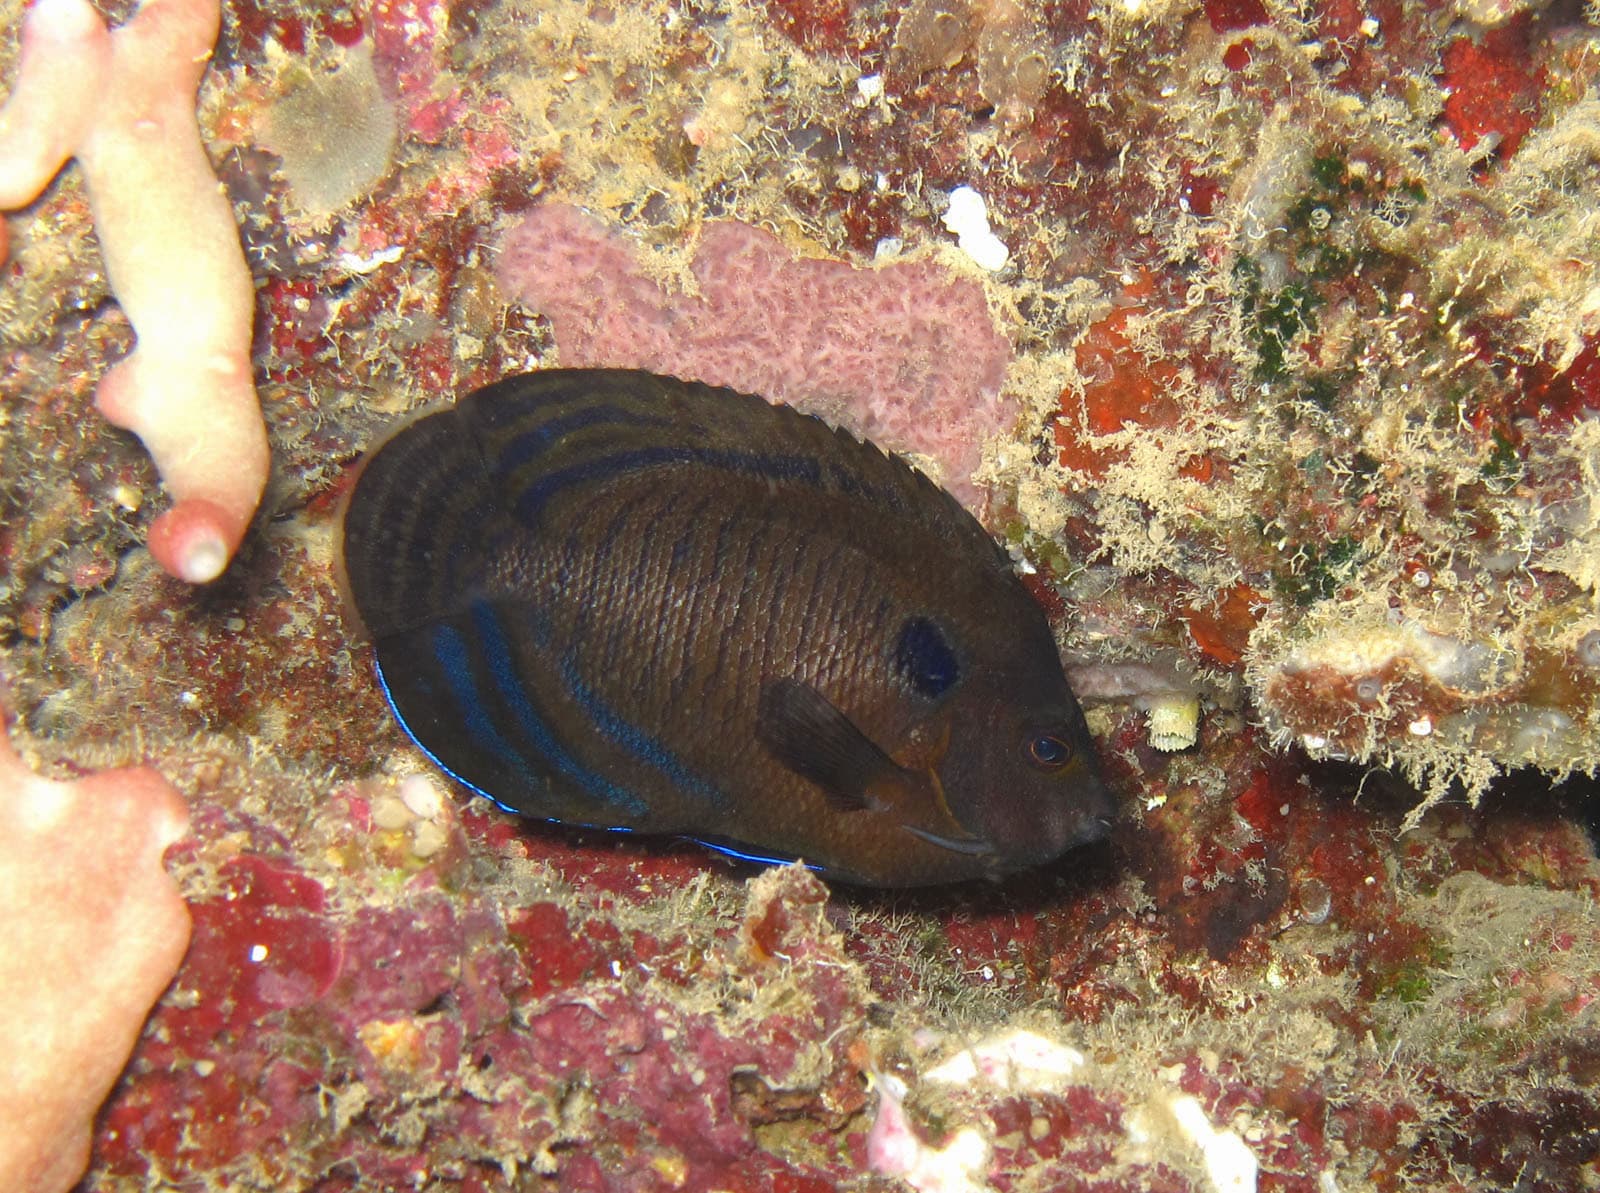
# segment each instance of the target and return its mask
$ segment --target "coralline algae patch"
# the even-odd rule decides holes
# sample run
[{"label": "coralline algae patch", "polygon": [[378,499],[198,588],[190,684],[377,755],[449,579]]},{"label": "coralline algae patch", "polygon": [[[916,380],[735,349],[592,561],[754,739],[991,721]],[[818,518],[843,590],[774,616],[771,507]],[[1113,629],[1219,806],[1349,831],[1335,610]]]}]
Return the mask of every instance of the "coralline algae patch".
[{"label": "coralline algae patch", "polygon": [[[831,1188],[845,1170],[779,1163],[757,1141],[760,1127],[799,1118],[839,1125],[864,1105],[854,1043],[866,1022],[862,992],[822,919],[823,889],[802,871],[773,872],[752,886],[742,933],[684,927],[663,917],[623,927],[593,902],[523,879],[520,908],[503,910],[492,883],[470,896],[452,888],[450,867],[430,866],[347,910],[332,905],[327,872],[316,878],[259,840],[259,828],[232,818],[204,826],[193,864],[209,872],[210,893],[193,899],[195,942],[102,1124],[94,1180],[99,1188],[159,1180],[206,1180],[253,1188],[495,1187],[560,1174],[560,1188],[753,1187],[776,1172],[795,1191]],[[355,806],[336,800],[324,818],[332,844],[355,842],[335,827]]]},{"label": "coralline algae patch", "polygon": [[[503,819],[457,814],[426,780],[368,781],[335,793],[318,808],[295,863],[285,835],[238,813],[207,812],[182,863],[191,883],[196,941],[104,1120],[91,1188],[208,1180],[244,1188],[497,1187],[518,1179],[548,1188],[900,1188],[872,1171],[921,1189],[1020,1190],[1069,1183],[1094,1191],[1383,1188],[1399,1173],[1439,1173],[1483,1144],[1452,1123],[1537,1122],[1537,1100],[1514,1093],[1535,1055],[1548,1063],[1553,1017],[1576,1058],[1591,1019],[1598,934],[1581,895],[1456,874],[1432,894],[1397,892],[1377,848],[1348,863],[1371,887],[1319,862],[1342,889],[1334,910],[1305,909],[1233,966],[1189,958],[1142,915],[1097,933],[1101,984],[1124,986],[1119,1009],[1087,1015],[1068,998],[1044,1008],[1031,996],[968,997],[966,1026],[922,1027],[914,994],[880,1002],[838,923],[843,909],[816,880],[798,869],[774,870],[744,887],[622,850],[566,850],[500,831]],[[1406,936],[1390,949],[1398,976],[1364,1002],[1338,975],[1359,935]],[[1585,1104],[1578,1074],[1539,1089],[1569,1114]],[[1515,1173],[1531,1156],[1511,1139],[1483,1170]],[[1074,934],[1072,911],[1045,911],[1032,935]],[[1035,1003],[1006,1026],[978,1028],[996,1009]],[[1447,841],[1413,861],[1425,872],[1445,862]],[[417,856],[424,825],[447,843]]]}]

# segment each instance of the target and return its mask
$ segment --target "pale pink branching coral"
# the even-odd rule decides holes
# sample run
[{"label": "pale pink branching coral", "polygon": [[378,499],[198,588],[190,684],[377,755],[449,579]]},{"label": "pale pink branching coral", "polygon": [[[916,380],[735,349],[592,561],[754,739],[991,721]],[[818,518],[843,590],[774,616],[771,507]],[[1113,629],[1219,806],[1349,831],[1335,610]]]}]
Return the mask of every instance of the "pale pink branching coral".
[{"label": "pale pink branching coral", "polygon": [[112,288],[138,336],[135,350],[100,381],[95,402],[107,419],[141,437],[173,496],[173,507],[153,522],[148,541],[153,556],[173,575],[197,584],[220,576],[245,532],[265,486],[269,460],[266,437],[249,365],[254,292],[231,210],[206,157],[195,115],[195,96],[221,21],[218,0],[148,0],[127,24],[111,33],[87,0],[39,0],[24,20],[18,78],[0,116],[0,209],[16,209],[34,200],[70,157],[81,165]]},{"label": "pale pink branching coral", "polygon": [[181,796],[153,770],[144,767],[104,772],[71,782],[51,782],[32,773],[17,754],[0,724],[0,907],[7,911],[0,933],[0,1150],[0,1189],[50,1193],[71,1188],[87,1167],[93,1118],[125,1065],[151,1007],[174,976],[187,947],[192,922],[175,883],[162,866],[163,852],[187,832],[187,813]]}]

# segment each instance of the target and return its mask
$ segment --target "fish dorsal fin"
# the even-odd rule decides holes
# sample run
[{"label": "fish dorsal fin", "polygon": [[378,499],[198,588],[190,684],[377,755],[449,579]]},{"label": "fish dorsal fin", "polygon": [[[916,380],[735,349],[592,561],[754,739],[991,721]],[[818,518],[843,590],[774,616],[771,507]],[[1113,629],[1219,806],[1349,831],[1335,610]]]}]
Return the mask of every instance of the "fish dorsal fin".
[{"label": "fish dorsal fin", "polygon": [[838,496],[867,501],[917,525],[959,551],[982,551],[1001,568],[1010,568],[1004,552],[961,504],[906,461],[814,416],[737,391],[634,370],[614,369],[557,369],[511,377],[469,395],[457,408],[476,436],[487,467],[515,497],[518,520],[532,521],[547,502],[557,502],[564,489],[646,469],[669,469],[676,465],[710,469],[761,481],[773,491],[792,489],[812,498]]},{"label": "fish dorsal fin", "polygon": [[809,683],[791,676],[763,682],[759,697],[756,738],[785,766],[818,786],[837,811],[860,811],[874,806],[869,792],[873,785],[901,771],[900,767],[859,729],[848,716]]}]

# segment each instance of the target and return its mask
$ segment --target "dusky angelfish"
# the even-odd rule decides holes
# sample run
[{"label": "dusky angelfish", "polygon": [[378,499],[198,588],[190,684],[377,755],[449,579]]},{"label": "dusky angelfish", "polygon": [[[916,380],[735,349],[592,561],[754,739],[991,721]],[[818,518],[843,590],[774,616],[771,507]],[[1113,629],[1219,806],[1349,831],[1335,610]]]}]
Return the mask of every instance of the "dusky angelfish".
[{"label": "dusky angelfish", "polygon": [[342,566],[346,595],[373,642],[381,685],[406,732],[449,774],[512,812],[570,824],[686,836],[743,858],[804,861],[835,879],[880,886],[918,886],[1013,872],[1107,835],[1114,810],[1045,618],[984,528],[950,496],[900,459],[808,415],[733,391],[627,369],[556,369],[509,377],[402,426],[366,456],[343,513]]}]

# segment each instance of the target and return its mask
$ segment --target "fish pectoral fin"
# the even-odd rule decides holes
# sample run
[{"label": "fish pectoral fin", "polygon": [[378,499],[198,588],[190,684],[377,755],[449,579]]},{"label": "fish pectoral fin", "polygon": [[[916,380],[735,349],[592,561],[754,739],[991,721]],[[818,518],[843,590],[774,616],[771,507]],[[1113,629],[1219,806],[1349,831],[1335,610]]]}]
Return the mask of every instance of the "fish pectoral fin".
[{"label": "fish pectoral fin", "polygon": [[902,772],[898,764],[870,739],[838,708],[811,684],[790,676],[766,681],[760,692],[756,729],[758,740],[785,766],[820,787],[832,807],[840,811],[861,811],[878,805],[869,793],[873,785]]}]

